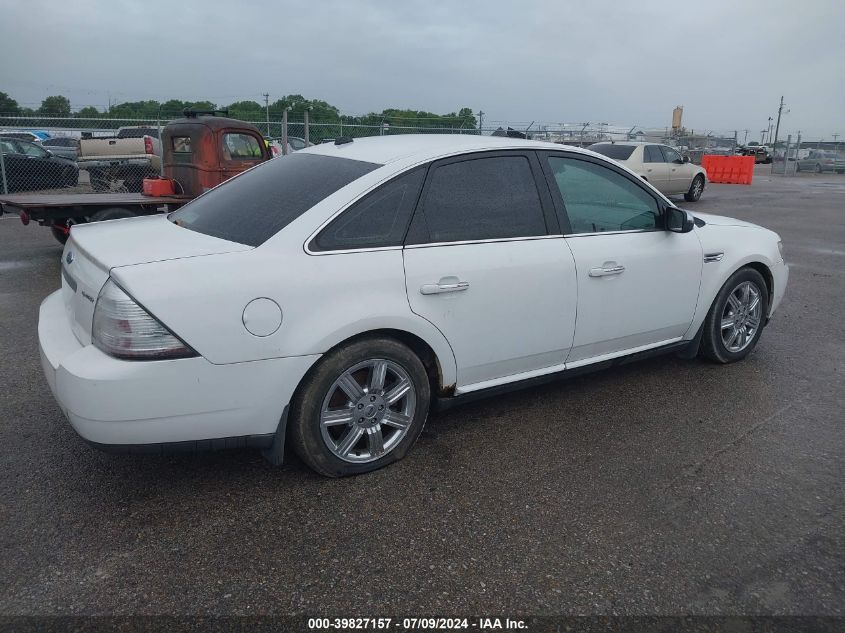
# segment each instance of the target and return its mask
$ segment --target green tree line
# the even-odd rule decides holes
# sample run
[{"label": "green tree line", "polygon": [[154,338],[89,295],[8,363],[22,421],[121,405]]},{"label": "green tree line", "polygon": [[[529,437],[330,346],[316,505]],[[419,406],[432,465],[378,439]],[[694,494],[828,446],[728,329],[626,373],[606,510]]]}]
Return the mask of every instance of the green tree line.
[{"label": "green tree line", "polygon": [[[239,101],[226,105],[205,101],[183,101],[175,98],[162,102],[151,100],[119,103],[104,111],[92,106],[86,106],[74,112],[69,99],[61,95],[47,96],[37,109],[20,106],[17,101],[4,92],[0,92],[0,116],[45,117],[72,119],[128,119],[165,120],[180,117],[184,109],[209,110],[228,110],[229,116],[246,121],[260,122],[266,120],[268,109],[262,104],[251,100]],[[269,114],[272,121],[277,124],[286,108],[290,121],[302,121],[307,110],[311,121],[318,123],[334,123],[346,125],[380,125],[443,128],[475,129],[478,124],[471,108],[464,107],[455,112],[440,114],[410,109],[388,108],[379,113],[373,112],[359,116],[342,114],[338,108],[322,100],[305,98],[301,95],[287,95],[269,104]]]}]

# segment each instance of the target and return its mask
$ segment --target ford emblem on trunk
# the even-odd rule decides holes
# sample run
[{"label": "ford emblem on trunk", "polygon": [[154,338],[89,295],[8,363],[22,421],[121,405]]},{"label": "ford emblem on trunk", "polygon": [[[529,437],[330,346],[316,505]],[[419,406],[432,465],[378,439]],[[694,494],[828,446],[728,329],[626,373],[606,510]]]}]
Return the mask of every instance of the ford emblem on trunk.
[{"label": "ford emblem on trunk", "polygon": [[69,265],[73,262],[75,257],[73,251],[69,251],[66,256],[65,260],[68,265]]}]

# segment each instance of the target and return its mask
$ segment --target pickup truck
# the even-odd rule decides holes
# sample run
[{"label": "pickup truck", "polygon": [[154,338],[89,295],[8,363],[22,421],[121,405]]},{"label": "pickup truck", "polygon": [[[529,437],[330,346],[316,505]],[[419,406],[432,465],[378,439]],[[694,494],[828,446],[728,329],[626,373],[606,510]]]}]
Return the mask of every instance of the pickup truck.
[{"label": "pickup truck", "polygon": [[137,127],[120,127],[115,137],[98,137],[81,139],[79,147],[78,167],[88,172],[92,188],[96,191],[111,191],[122,182],[122,190],[130,192],[138,192],[142,190],[144,178],[155,176],[161,173],[161,147],[158,128],[139,126]]}]

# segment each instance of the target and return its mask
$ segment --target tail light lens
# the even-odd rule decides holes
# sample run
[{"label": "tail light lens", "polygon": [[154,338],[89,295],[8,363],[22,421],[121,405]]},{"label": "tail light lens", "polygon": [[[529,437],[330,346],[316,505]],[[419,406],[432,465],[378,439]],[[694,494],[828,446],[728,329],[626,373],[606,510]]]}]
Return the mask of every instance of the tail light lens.
[{"label": "tail light lens", "polygon": [[130,360],[155,360],[194,357],[198,354],[177,337],[138,304],[115,283],[110,278],[100,291],[94,311],[92,331],[92,339],[95,346],[105,353],[114,357]]},{"label": "tail light lens", "polygon": [[153,154],[154,152],[152,138],[148,136],[144,136],[144,146],[146,154]]}]

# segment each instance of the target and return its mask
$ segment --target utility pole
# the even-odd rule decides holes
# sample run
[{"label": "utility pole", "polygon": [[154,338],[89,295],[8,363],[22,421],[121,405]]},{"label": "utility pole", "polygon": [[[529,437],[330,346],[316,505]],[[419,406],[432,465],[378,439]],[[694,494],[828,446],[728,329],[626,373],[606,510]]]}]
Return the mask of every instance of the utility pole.
[{"label": "utility pole", "polygon": [[265,102],[266,116],[267,136],[270,136],[270,125],[269,102],[269,93],[263,93],[264,98]]},{"label": "utility pole", "polygon": [[483,134],[483,118],[485,114],[482,110],[479,110],[478,115],[478,124],[479,134]]},{"label": "utility pole", "polygon": [[746,145],[749,131],[748,129],[744,129],[744,140],[743,145]]},{"label": "utility pole", "polygon": [[775,130],[774,142],[773,143],[773,148],[775,147],[778,139],[779,128],[782,112],[784,107],[783,96],[781,96],[780,103],[778,110],[777,122]]}]

